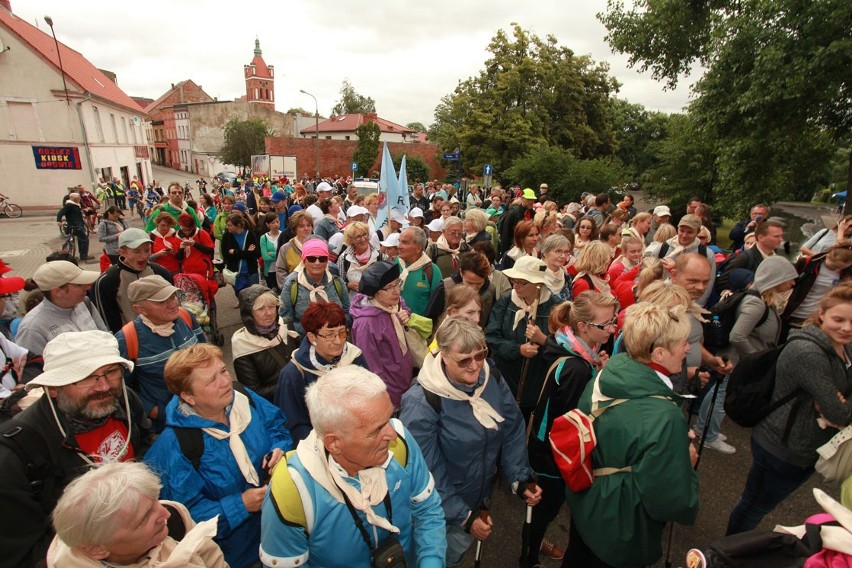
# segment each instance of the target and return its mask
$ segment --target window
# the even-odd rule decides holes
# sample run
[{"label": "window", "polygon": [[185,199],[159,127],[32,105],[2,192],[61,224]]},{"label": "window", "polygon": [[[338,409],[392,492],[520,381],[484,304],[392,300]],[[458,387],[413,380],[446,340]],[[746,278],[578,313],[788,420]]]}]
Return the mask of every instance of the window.
[{"label": "window", "polygon": [[116,118],[114,114],[110,113],[110,117],[113,139],[113,141],[117,143],[118,141],[118,132],[117,127]]},{"label": "window", "polygon": [[98,107],[92,107],[96,129],[97,138],[99,142],[103,143],[105,141],[100,113]]},{"label": "window", "polygon": [[9,139],[16,140],[42,141],[44,140],[38,120],[35,105],[29,102],[7,101],[10,122],[9,129]]},{"label": "window", "polygon": [[128,134],[127,124],[127,120],[126,116],[121,118],[122,128],[123,138],[122,142],[126,143],[129,141]]}]

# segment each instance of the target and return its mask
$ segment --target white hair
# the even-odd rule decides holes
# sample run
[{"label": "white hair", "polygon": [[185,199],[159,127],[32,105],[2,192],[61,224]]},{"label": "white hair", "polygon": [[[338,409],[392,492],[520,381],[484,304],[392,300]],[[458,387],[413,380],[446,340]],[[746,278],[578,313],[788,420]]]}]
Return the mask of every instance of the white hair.
[{"label": "white hair", "polygon": [[145,464],[138,462],[113,462],[98,466],[72,481],[65,489],[52,514],[53,523],[57,536],[70,547],[74,548],[89,545],[100,545],[108,542],[122,522],[122,511],[129,514],[136,509],[141,496],[157,499],[162,486],[159,477]]},{"label": "white hair", "polygon": [[346,432],[354,420],[354,411],[386,393],[386,385],[379,376],[364,368],[355,364],[337,368],[324,375],[307,388],[305,397],[313,428],[321,436],[329,432],[336,431]]},{"label": "white hair", "polygon": [[451,217],[447,217],[444,221],[444,228],[446,231],[446,228],[452,225],[459,224],[463,224],[463,223],[462,219],[456,216],[449,216]]}]

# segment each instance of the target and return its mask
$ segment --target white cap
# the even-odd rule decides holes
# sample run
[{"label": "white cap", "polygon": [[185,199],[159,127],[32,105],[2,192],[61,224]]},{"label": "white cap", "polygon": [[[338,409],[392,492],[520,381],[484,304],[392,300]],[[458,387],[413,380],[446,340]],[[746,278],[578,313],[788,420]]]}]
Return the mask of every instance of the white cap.
[{"label": "white cap", "polygon": [[429,231],[434,232],[442,232],[444,228],[444,223],[442,219],[438,218],[433,220],[426,226]]},{"label": "white cap", "polygon": [[417,207],[413,207],[409,213],[409,218],[423,218],[424,214],[421,208]]},{"label": "white cap", "polygon": [[653,210],[653,214],[659,217],[660,216],[671,216],[671,212],[668,206],[662,205],[657,207]]},{"label": "white cap", "polygon": [[388,238],[380,242],[381,245],[385,247],[399,247],[399,233],[391,233]]},{"label": "white cap", "polygon": [[41,291],[49,291],[54,288],[58,288],[67,284],[91,284],[100,276],[100,272],[89,271],[85,271],[69,261],[59,260],[42,264],[36,271],[33,276],[33,280],[38,286]]},{"label": "white cap", "polygon": [[348,208],[346,215],[348,217],[354,217],[360,215],[369,215],[369,210],[363,207],[357,205],[353,205]]},{"label": "white cap", "polygon": [[400,210],[396,209],[391,209],[391,213],[390,217],[392,221],[399,223],[404,226],[408,226],[409,223],[404,214]]},{"label": "white cap", "polygon": [[134,367],[134,363],[120,356],[117,339],[110,333],[98,330],[64,332],[50,340],[43,349],[44,372],[27,383],[27,389],[36,386],[57,387],[69,385],[81,381],[103,366],[110,364],[121,364],[131,372]]},{"label": "white cap", "polygon": [[322,182],[317,185],[316,190],[317,193],[322,192],[332,192],[332,188],[330,184],[326,182]]}]

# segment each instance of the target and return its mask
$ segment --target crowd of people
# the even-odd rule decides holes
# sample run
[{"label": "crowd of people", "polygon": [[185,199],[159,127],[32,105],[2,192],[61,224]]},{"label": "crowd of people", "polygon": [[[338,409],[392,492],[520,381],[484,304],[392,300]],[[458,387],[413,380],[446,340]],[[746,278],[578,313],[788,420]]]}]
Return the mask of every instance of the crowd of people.
[{"label": "crowd of people", "polygon": [[[379,215],[380,196],[361,194],[344,180],[197,182],[198,201],[179,183],[145,189],[135,178],[127,192],[107,196],[97,234],[103,245],[102,272],[84,270],[73,257],[50,257],[26,283],[0,264],[0,308],[9,315],[0,342],[7,361],[1,387],[0,464],[5,474],[0,509],[16,522],[0,533],[1,564],[20,566],[272,566],[459,566],[474,543],[488,540],[495,525],[488,508],[498,473],[531,511],[519,554],[521,566],[536,567],[547,557],[572,567],[649,566],[661,558],[666,523],[692,524],[698,515],[698,448],[734,454],[722,431],[727,379],[741,359],[783,344],[772,400],[784,402],[751,433],[752,464],[741,498],[729,516],[728,535],[748,531],[814,473],[818,448],[852,422],[852,347],[852,222],[845,218],[806,242],[795,265],[780,254],[785,226],[760,203],[731,232],[733,251],[718,248],[711,207],[695,198],[677,212],[665,205],[639,212],[630,194],[614,205],[607,194],[581,196],[579,202],[556,203],[548,187],[464,188],[433,182],[413,184],[409,210]],[[556,419],[575,408],[596,417],[595,477],[590,489],[574,492],[561,476],[548,439]],[[186,303],[185,274],[234,292],[242,326],[230,337],[230,361],[215,343],[215,323]],[[724,303],[734,305],[723,345],[704,337]],[[565,502],[572,522],[567,543],[547,531]],[[81,203],[80,187],[60,213],[70,223]],[[127,227],[123,212],[137,213],[145,228]],[[17,293],[29,288],[26,313],[20,318]]]}]

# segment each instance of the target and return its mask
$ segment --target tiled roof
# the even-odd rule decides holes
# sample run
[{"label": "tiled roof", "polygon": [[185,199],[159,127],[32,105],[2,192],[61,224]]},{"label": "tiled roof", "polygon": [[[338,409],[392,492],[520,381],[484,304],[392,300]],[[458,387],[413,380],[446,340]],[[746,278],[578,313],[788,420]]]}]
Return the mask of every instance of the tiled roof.
[{"label": "tiled roof", "polygon": [[[409,135],[415,133],[414,130],[379,117],[375,114],[349,114],[347,115],[341,115],[330,118],[319,123],[318,128],[319,132],[354,132],[358,126],[365,124],[371,121],[377,123],[381,132],[390,133],[397,133]],[[316,125],[312,125],[301,130],[299,134],[307,134],[314,133],[317,129]]]},{"label": "tiled roof", "polygon": [[0,22],[45,59],[60,73],[63,68],[67,78],[84,90],[94,95],[135,112],[142,112],[142,108],[113,82],[108,78],[80,53],[59,42],[62,64],[60,68],[56,45],[52,35],[41,30],[4,9],[0,7]]},{"label": "tiled roof", "polygon": [[255,67],[255,71],[254,75],[262,78],[265,77],[272,77],[267,66],[261,55],[255,54],[250,64],[250,65]]}]

